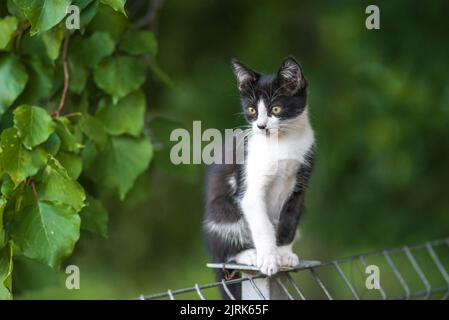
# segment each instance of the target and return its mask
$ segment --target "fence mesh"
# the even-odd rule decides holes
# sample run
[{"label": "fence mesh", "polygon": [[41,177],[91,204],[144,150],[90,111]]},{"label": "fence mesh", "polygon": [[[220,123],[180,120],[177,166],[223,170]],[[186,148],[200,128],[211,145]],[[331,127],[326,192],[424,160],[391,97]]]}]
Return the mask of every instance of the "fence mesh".
[{"label": "fence mesh", "polygon": [[[386,249],[364,254],[320,262],[316,261],[306,261],[295,267],[282,272],[282,276],[273,277],[272,280],[284,294],[285,298],[292,300],[321,299],[423,299],[449,299],[449,238],[396,248]],[[197,284],[189,288],[171,290],[151,295],[141,295],[138,299],[214,299],[219,298],[218,289],[222,288],[230,299],[234,299],[229,288],[238,283],[248,283],[260,299],[267,299],[257,284],[257,280],[267,277],[254,271],[253,267],[232,264],[208,265],[228,269],[236,269],[244,270],[240,279],[226,280],[201,285]],[[379,270],[379,286],[372,288],[366,284],[371,273],[366,270]]]}]

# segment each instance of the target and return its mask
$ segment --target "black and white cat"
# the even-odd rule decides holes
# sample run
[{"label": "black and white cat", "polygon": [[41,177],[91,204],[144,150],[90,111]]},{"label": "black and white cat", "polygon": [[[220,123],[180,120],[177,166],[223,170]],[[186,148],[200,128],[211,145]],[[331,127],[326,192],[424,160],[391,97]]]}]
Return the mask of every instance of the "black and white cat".
[{"label": "black and white cat", "polygon": [[243,164],[214,164],[209,167],[206,184],[205,215],[203,227],[207,244],[214,262],[234,261],[238,263],[259,266],[261,272],[270,276],[276,273],[281,266],[293,266],[298,264],[298,256],[291,250],[300,217],[304,211],[304,203],[305,193],[313,163],[314,134],[308,118],[307,103],[307,89],[308,83],[295,59],[289,57],[283,61],[277,74],[263,74],[252,70],[233,59],[231,64],[236,78],[245,117],[250,125],[250,131],[245,146],[245,160]]}]

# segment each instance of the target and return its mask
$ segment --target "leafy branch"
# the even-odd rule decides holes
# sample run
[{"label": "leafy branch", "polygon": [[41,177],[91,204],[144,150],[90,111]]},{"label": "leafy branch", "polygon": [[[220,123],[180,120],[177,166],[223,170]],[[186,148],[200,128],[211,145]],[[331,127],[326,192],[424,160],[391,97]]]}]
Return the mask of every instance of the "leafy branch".
[{"label": "leafy branch", "polygon": [[157,41],[151,32],[138,30],[126,19],[125,0],[103,1],[90,0],[77,2],[81,10],[81,30],[69,32],[65,28],[66,6],[72,2],[67,0],[45,2],[9,0],[7,16],[0,16],[0,240],[0,299],[11,298],[14,287],[13,277],[20,271],[13,268],[13,258],[19,256],[38,261],[58,271],[65,258],[71,255],[83,230],[106,236],[108,216],[105,205],[112,196],[124,199],[138,177],[148,168],[153,156],[152,142],[144,133],[144,122],[147,105],[143,89],[148,72],[152,72],[143,61],[149,56],[156,57]]}]

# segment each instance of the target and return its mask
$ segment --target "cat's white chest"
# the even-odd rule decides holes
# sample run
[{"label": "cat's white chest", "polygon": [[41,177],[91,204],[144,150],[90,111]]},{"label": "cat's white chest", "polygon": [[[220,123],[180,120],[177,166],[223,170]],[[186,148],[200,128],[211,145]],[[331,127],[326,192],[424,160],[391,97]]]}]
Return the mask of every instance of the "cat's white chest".
[{"label": "cat's white chest", "polygon": [[297,173],[301,165],[305,160],[305,156],[313,144],[313,131],[310,129],[293,134],[277,137],[275,136],[269,137],[262,135],[254,135],[250,140],[248,144],[248,153],[246,170],[247,174],[246,178],[247,188],[255,188],[261,191],[260,196],[264,198],[258,200],[265,202],[268,215],[273,223],[277,224],[283,206],[291,194],[296,184]]}]

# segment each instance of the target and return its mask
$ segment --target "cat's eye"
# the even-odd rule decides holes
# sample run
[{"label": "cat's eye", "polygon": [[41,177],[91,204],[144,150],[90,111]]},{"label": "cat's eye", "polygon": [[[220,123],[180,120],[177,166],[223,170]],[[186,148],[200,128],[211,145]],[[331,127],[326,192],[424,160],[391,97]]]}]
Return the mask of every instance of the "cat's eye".
[{"label": "cat's eye", "polygon": [[271,112],[275,115],[277,115],[281,113],[282,111],[282,107],[280,106],[276,106],[272,108]]},{"label": "cat's eye", "polygon": [[251,107],[247,108],[248,113],[251,115],[255,115],[257,111],[256,110],[254,107]]}]

